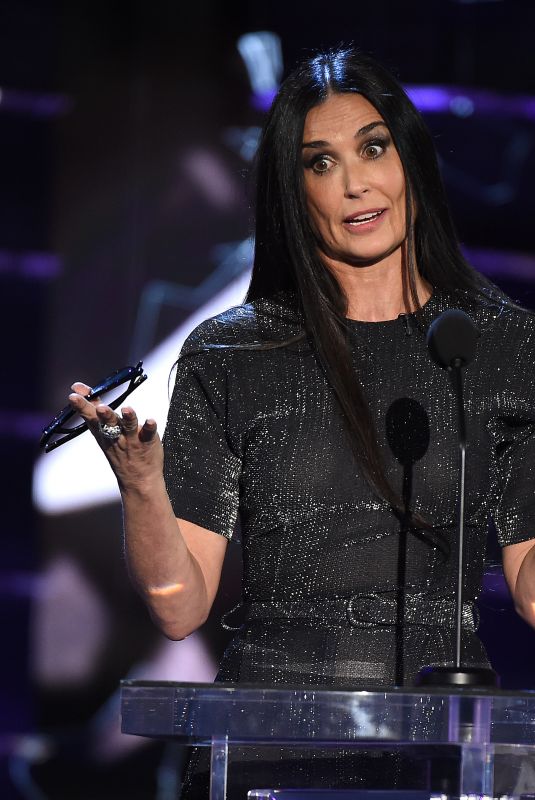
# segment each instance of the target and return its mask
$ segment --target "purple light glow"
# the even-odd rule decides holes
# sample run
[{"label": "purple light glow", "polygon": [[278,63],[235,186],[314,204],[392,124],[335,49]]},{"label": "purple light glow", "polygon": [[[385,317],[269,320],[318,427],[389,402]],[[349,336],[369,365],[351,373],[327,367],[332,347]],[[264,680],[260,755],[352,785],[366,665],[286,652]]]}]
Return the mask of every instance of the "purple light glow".
[{"label": "purple light glow", "polygon": [[37,573],[16,571],[6,572],[0,573],[0,596],[5,595],[21,597],[38,597],[41,589],[42,581]]},{"label": "purple light glow", "polygon": [[70,112],[73,107],[73,103],[72,99],[65,95],[30,92],[10,89],[0,88],[0,112],[19,114],[43,118],[52,118],[64,115]]},{"label": "purple light glow", "polygon": [[36,442],[40,437],[44,427],[49,423],[49,415],[46,416],[42,414],[30,412],[10,411],[2,410],[0,413],[0,436],[24,440],[32,440]]},{"label": "purple light glow", "polygon": [[261,112],[268,112],[277,93],[277,89],[275,88],[262,92],[258,91],[252,94],[251,99],[251,104],[254,109]]},{"label": "purple light glow", "polygon": [[473,264],[475,268],[492,278],[510,278],[532,282],[535,277],[535,256],[527,253],[485,249],[470,248],[463,246],[463,252],[469,263]]},{"label": "purple light glow", "polygon": [[59,256],[53,253],[41,252],[17,252],[0,250],[0,275],[5,275],[12,274],[20,277],[46,280],[58,277],[61,272],[62,264]]},{"label": "purple light glow", "polygon": [[411,100],[422,113],[448,111],[451,98],[450,90],[442,87],[424,86],[405,86],[405,91]]},{"label": "purple light glow", "polygon": [[452,113],[462,117],[468,115],[465,110],[470,109],[469,113],[475,113],[487,115],[498,114],[535,120],[535,98],[527,95],[515,95],[507,96],[483,90],[479,90],[467,87],[427,86],[413,86],[405,86],[406,92],[412,101],[422,113]]},{"label": "purple light glow", "polygon": [[[461,117],[466,117],[476,113],[486,115],[504,114],[508,116],[535,120],[535,97],[524,95],[514,95],[508,96],[469,87],[455,86],[410,85],[404,87],[407,94],[417,108],[423,113],[449,113]],[[251,104],[257,110],[265,112],[269,110],[276,94],[276,89],[263,92],[257,91],[251,96]]]}]

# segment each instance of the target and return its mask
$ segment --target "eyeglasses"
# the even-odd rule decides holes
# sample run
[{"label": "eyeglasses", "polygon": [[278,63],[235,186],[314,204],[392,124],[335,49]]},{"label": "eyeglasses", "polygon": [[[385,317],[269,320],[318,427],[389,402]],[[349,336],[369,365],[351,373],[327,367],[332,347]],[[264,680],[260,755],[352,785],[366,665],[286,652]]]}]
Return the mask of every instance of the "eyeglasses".
[{"label": "eyeglasses", "polygon": [[[92,388],[89,394],[84,397],[88,400],[98,398],[114,409],[121,405],[127,397],[147,379],[147,375],[143,371],[142,360],[135,367],[129,366],[116,371]],[[87,422],[82,420],[77,411],[69,405],[60,411],[43,431],[39,444],[46,452],[50,452],[65,443],[75,438],[88,429]]]}]

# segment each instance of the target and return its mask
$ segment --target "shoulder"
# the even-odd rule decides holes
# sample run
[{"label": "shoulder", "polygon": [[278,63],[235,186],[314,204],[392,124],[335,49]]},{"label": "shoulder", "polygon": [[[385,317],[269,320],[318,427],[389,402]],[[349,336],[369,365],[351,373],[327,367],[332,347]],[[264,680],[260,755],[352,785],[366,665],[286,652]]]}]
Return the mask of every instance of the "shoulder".
[{"label": "shoulder", "polygon": [[252,302],[232,307],[220,314],[205,320],[192,331],[185,341],[179,357],[215,350],[233,350],[261,344],[267,341],[284,340],[299,333],[302,328],[301,319],[289,293],[280,293],[272,298],[261,298]]},{"label": "shoulder", "polygon": [[458,308],[464,311],[472,318],[482,338],[494,339],[507,338],[529,341],[535,334],[535,313],[514,303],[510,298],[495,287],[489,286],[477,294],[464,292],[453,293],[440,290],[432,297],[433,302],[429,303],[429,313],[423,313],[424,320],[428,325],[444,311],[451,308]]},{"label": "shoulder", "polygon": [[422,309],[420,316],[425,333],[429,330],[429,326],[437,320],[443,312],[453,308],[460,309],[470,316],[478,331],[477,359],[487,367],[499,365],[508,375],[513,369],[518,371],[535,363],[535,313],[519,306],[498,289],[490,286],[477,293],[461,291],[453,293],[442,290],[436,290],[431,299]]},{"label": "shoulder", "polygon": [[474,301],[473,317],[479,332],[477,351],[477,358],[482,369],[493,376],[493,386],[496,391],[503,390],[509,397],[508,403],[513,401],[510,396],[513,391],[518,395],[514,404],[521,403],[526,391],[531,398],[534,389],[533,378],[533,366],[535,362],[535,314],[531,311],[515,304],[508,297],[494,298],[490,302],[484,298]]},{"label": "shoulder", "polygon": [[474,319],[480,331],[481,337],[490,341],[513,343],[519,347],[525,347],[529,349],[535,347],[535,312],[517,305],[507,297],[488,298],[482,298],[474,301]]}]

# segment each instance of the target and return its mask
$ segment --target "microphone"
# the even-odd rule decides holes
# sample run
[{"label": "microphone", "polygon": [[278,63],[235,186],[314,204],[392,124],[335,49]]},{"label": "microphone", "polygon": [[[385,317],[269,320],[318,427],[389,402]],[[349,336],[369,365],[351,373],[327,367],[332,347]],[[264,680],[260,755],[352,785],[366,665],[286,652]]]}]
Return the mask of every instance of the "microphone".
[{"label": "microphone", "polygon": [[463,667],[461,657],[464,568],[464,521],[466,458],[466,425],[463,392],[462,369],[472,361],[475,355],[478,335],[478,331],[472,319],[460,309],[448,309],[435,319],[429,328],[427,336],[427,343],[430,355],[439,366],[447,369],[452,378],[457,404],[458,437],[460,460],[459,473],[458,536],[457,586],[455,602],[455,666],[424,666],[417,675],[417,684],[421,685],[443,687],[497,687],[499,678],[492,669],[477,667]]},{"label": "microphone", "polygon": [[[466,441],[466,428],[461,368],[466,366],[474,359],[478,335],[478,331],[473,321],[466,313],[459,309],[448,309],[435,319],[429,328],[426,339],[428,348],[431,356],[438,365],[448,369],[452,378],[457,402],[458,432],[460,446],[464,448]],[[461,487],[464,493],[464,481]]]},{"label": "microphone", "polygon": [[458,366],[466,366],[472,361],[475,355],[478,331],[473,321],[466,313],[459,309],[448,309],[435,319],[429,328],[427,336],[427,343],[432,359],[441,366],[447,368]]}]

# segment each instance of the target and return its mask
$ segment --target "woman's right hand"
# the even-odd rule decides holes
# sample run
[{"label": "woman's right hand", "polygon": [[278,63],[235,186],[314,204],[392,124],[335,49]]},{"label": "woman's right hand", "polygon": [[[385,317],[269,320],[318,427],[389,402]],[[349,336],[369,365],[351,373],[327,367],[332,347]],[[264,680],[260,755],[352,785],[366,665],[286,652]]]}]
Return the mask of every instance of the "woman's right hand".
[{"label": "woman's right hand", "polygon": [[[162,480],[163,462],[163,450],[155,419],[148,419],[140,426],[134,409],[128,406],[123,407],[120,414],[101,402],[99,398],[87,400],[85,396],[92,390],[85,383],[77,382],[71,387],[73,391],[68,398],[71,405],[87,423],[89,428],[105,454],[117,478],[121,491],[147,491],[158,481]],[[102,429],[103,425],[120,426],[121,432],[117,439],[110,439],[103,434]]]}]

